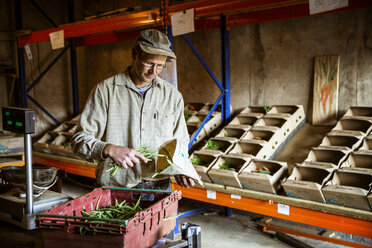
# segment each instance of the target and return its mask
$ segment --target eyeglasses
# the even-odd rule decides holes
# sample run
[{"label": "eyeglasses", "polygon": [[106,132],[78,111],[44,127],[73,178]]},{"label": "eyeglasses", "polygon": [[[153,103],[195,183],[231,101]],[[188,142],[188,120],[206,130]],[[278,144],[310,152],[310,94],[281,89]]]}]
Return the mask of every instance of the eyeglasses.
[{"label": "eyeglasses", "polygon": [[149,63],[141,61],[141,63],[142,63],[144,67],[153,68],[155,67],[158,71],[159,70],[166,68],[166,64],[162,65],[162,64]]}]

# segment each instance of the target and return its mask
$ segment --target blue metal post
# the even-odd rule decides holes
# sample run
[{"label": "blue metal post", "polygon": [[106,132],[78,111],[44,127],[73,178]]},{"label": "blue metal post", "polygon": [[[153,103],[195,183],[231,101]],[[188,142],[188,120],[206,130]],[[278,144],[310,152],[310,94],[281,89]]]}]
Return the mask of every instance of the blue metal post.
[{"label": "blue metal post", "polygon": [[221,112],[222,110],[222,120],[225,125],[227,124],[227,121],[230,116],[230,49],[229,44],[230,34],[228,30],[226,28],[226,17],[225,15],[221,15],[220,29],[221,33],[221,53],[222,83],[225,91]]},{"label": "blue metal post", "polygon": [[[21,107],[26,108],[27,108],[27,93],[26,84],[25,67],[24,52],[24,48],[22,47],[21,49],[18,45],[18,59],[19,75],[20,81],[18,82],[20,87],[19,87],[21,91]],[[16,26],[16,30],[21,30],[23,27],[22,21],[21,6],[21,2],[20,0],[16,0],[15,3],[15,10]]]},{"label": "blue metal post", "polygon": [[[76,51],[75,47],[73,45],[73,41],[71,37],[69,40],[71,46],[70,49],[70,64],[71,68],[72,86],[73,106],[73,112],[74,116],[78,115],[80,111],[79,110],[79,103],[78,82],[78,77],[77,66]],[[74,22],[74,10],[72,1],[68,0],[68,11],[69,21],[70,23]]]}]

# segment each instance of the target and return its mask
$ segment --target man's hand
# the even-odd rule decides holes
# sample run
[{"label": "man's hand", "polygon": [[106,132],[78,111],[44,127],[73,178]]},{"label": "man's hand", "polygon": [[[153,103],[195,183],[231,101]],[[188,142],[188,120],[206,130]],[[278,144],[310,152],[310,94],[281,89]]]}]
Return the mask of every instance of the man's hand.
[{"label": "man's hand", "polygon": [[177,182],[177,184],[181,186],[182,187],[187,187],[185,188],[193,187],[195,184],[194,179],[191,178],[184,175],[175,175],[175,178]]},{"label": "man's hand", "polygon": [[140,158],[143,162],[147,163],[147,160],[144,155],[134,149],[129,148],[121,146],[119,146],[111,144],[108,144],[104,147],[103,152],[103,156],[105,157],[109,157],[116,163],[126,169],[129,167],[133,167],[135,165],[139,163]]}]

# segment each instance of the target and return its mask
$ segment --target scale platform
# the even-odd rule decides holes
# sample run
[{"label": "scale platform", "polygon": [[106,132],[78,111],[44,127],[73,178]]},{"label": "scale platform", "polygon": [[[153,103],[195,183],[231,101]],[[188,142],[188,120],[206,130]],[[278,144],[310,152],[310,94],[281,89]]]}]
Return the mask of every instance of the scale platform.
[{"label": "scale platform", "polygon": [[9,192],[0,194],[0,219],[7,222],[28,230],[36,229],[35,214],[43,212],[50,209],[55,206],[60,205],[73,199],[70,196],[60,193],[48,190],[47,190],[38,197],[33,199],[33,210],[32,214],[25,214],[26,202],[26,198],[19,197],[20,191]]}]

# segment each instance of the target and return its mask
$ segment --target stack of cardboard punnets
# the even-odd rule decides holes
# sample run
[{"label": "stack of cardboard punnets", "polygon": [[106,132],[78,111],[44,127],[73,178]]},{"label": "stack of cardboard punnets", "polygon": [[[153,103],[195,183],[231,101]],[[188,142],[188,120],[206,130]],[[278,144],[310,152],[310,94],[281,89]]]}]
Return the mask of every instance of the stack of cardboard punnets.
[{"label": "stack of cardboard punnets", "polygon": [[[213,106],[213,104],[207,103],[189,103],[185,105],[184,114],[190,139],[196,134],[196,132],[201,125],[204,120]],[[194,147],[202,140],[208,136],[210,136],[215,130],[219,128],[222,122],[221,109],[220,104],[206,123],[197,136],[191,147]],[[231,110],[231,105],[230,108]]]},{"label": "stack of cardboard punnets", "polygon": [[64,122],[52,130],[53,131],[48,131],[36,142],[33,145],[34,150],[38,151],[38,152],[51,154],[66,157],[77,159],[83,159],[73,153],[70,144],[70,140],[78,124],[79,116],[78,116],[68,121]]},{"label": "stack of cardboard punnets", "polygon": [[261,106],[247,107],[242,111],[216,135],[208,140],[208,142],[200,149],[194,152],[190,157],[196,170],[204,182],[220,184],[229,187],[241,188],[276,194],[280,186],[280,182],[287,172],[287,163],[268,160],[274,157],[279,150],[288,140],[292,135],[305,121],[305,115],[302,105],[275,105],[270,108]]},{"label": "stack of cardboard punnets", "polygon": [[339,120],[335,127],[324,137],[320,145],[311,149],[305,161],[296,165],[287,180],[282,185],[285,191],[288,196],[302,199],[366,210],[372,210],[372,159],[372,107],[350,107],[343,117]]}]

